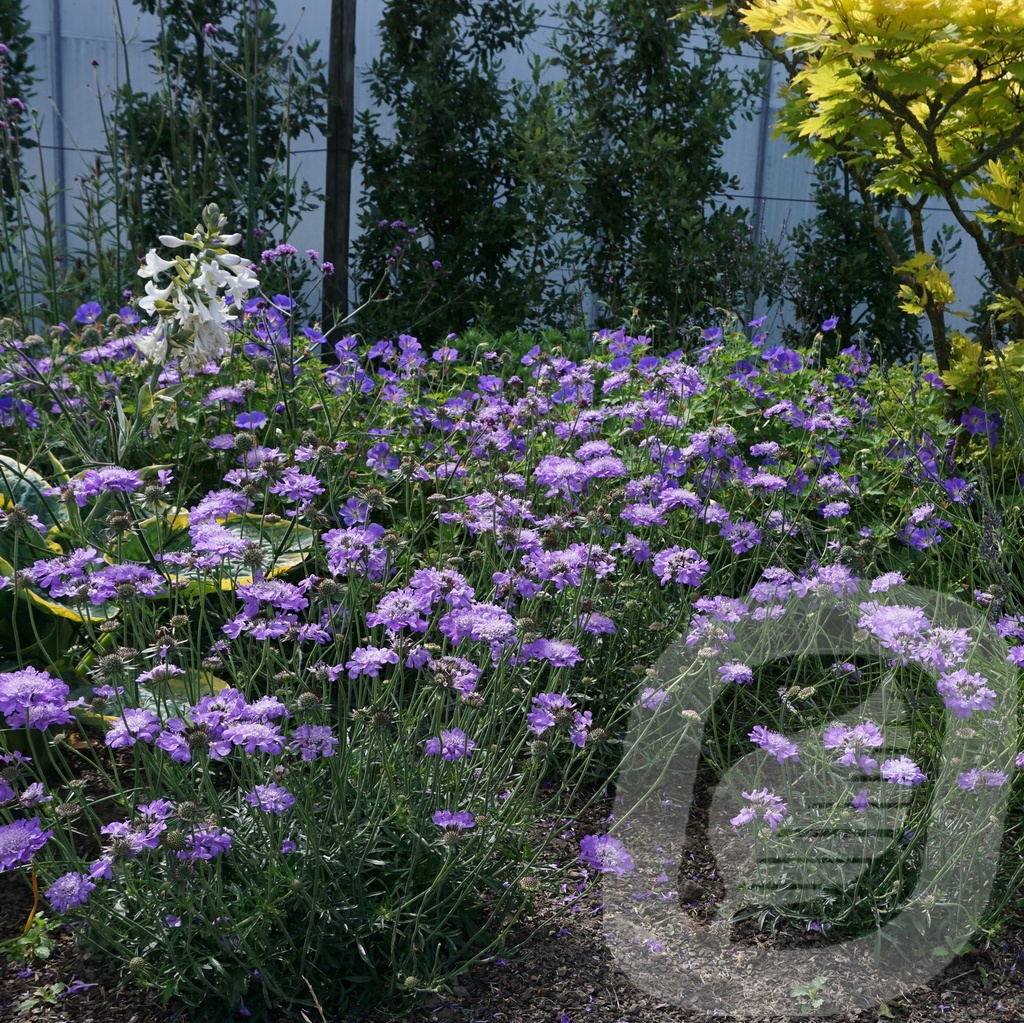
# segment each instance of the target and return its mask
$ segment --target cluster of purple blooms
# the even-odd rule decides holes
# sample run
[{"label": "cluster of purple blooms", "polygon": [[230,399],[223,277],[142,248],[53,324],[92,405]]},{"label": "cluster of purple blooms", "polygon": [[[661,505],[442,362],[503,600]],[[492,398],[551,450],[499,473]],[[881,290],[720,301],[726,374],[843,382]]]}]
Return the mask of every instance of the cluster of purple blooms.
[{"label": "cluster of purple blooms", "polygon": [[[290,454],[272,446],[279,407],[254,408],[249,386],[216,384],[200,403],[223,427],[208,443],[213,457],[226,459],[223,488],[206,493],[188,512],[187,546],[165,555],[160,567],[128,561],[108,565],[91,546],[35,561],[22,577],[50,600],[100,607],[168,595],[188,573],[238,579],[252,543],[232,524],[255,509],[253,494],[296,521],[326,493],[330,472],[316,466],[343,455],[381,486],[404,479],[430,485],[466,481],[468,462],[503,466],[489,490],[454,486],[436,518],[509,555],[482,593],[454,568],[419,567],[399,586],[391,538],[367,502],[352,496],[314,546],[326,574],[291,583],[252,570],[232,588],[241,605],[220,630],[233,643],[290,642],[311,653],[356,633],[373,637],[322,667],[329,680],[383,680],[404,670],[420,672],[464,700],[476,694],[484,670],[473,659],[514,665],[532,677],[575,667],[585,661],[585,645],[618,632],[617,620],[581,603],[563,634],[523,639],[522,606],[538,597],[589,592],[641,574],[662,588],[702,588],[727,561],[800,534],[801,508],[813,508],[818,528],[838,529],[857,514],[860,480],[841,471],[843,443],[856,425],[877,425],[868,402],[853,390],[871,360],[856,348],[845,348],[831,381],[806,375],[808,356],[755,339],[759,357],[733,359],[714,327],[695,367],[682,351],[650,356],[640,339],[604,332],[610,362],[543,355],[537,347],[521,359],[524,377],[479,374],[476,389],[427,397],[419,388],[427,372],[460,359],[452,337],[431,354],[411,335],[377,342],[362,356],[355,338],[340,339],[324,379],[335,395],[407,409],[415,429],[370,428],[366,449],[301,445]],[[293,714],[273,695],[254,700],[229,687],[165,721],[148,708],[120,707],[105,736],[110,748],[154,745],[178,765],[245,755],[313,760],[332,756],[339,741],[327,725],[289,724]],[[917,662],[941,672],[937,690],[957,719],[993,710],[997,696],[984,677],[962,668],[970,642],[965,630],[933,627],[920,607],[863,601],[859,624],[902,664]],[[685,643],[715,658],[726,653],[739,621],[776,621],[790,596],[824,602],[857,594],[860,581],[846,564],[809,561],[802,571],[768,567],[743,601],[721,594],[693,599]],[[120,862],[156,849],[172,827],[181,832],[175,858],[193,863],[230,854],[234,833],[211,822],[175,822],[175,806],[159,799],[101,830],[107,846],[87,873],[65,873],[46,893],[61,912],[81,905]],[[12,726],[41,728],[73,721],[66,684],[27,667],[0,675],[0,710]],[[701,367],[719,359],[751,403],[765,438],[749,445],[719,422],[698,430],[683,410],[709,388]],[[879,762],[871,755],[884,741],[876,724],[826,728],[821,743],[842,765],[905,787],[928,781],[918,765],[905,755]],[[525,728],[537,738],[565,734],[573,747],[587,746],[594,719],[565,691],[532,695]],[[139,503],[148,481],[135,470],[109,466],[85,470],[58,493],[79,506]],[[287,320],[290,299],[247,302],[248,358],[280,358],[293,340]],[[953,502],[970,500],[964,480],[941,480],[945,457],[926,435],[919,444],[895,437],[888,457],[904,460],[915,483],[941,484]],[[0,870],[29,861],[51,836],[36,817],[0,827]],[[355,629],[339,605],[315,599],[323,582],[376,584],[383,592]],[[899,540],[916,551],[936,546],[951,524],[926,502],[906,510]],[[581,841],[580,856],[596,872],[627,873],[635,866],[621,840],[593,834]],[[479,748],[467,732],[453,724],[422,740],[422,753],[449,763],[472,759]],[[288,787],[270,777],[240,798],[254,812],[285,818],[296,802]],[[774,832],[789,813],[781,796],[755,788],[732,824],[762,820]],[[797,742],[758,724],[748,738],[779,763],[801,760]],[[18,388],[18,413],[31,425],[37,365],[25,357],[8,382]],[[77,354],[86,367],[133,358],[131,340],[121,339]],[[449,837],[477,827],[472,812],[444,808],[431,819]],[[963,418],[964,430],[997,444],[997,419],[974,407]],[[754,669],[739,659],[711,661],[722,682],[750,685]],[[0,802],[30,808],[47,797],[2,783]],[[602,543],[578,541],[576,531],[600,505]],[[1002,772],[974,770],[961,775],[961,788],[1001,784]],[[652,712],[672,705],[669,692],[646,687],[639,704]],[[869,587],[873,596],[901,586],[900,573],[886,573]],[[555,437],[558,451],[530,460],[531,440]],[[79,309],[78,323],[94,324],[103,312],[94,302]],[[166,678],[183,671],[164,657],[152,671]],[[297,254],[284,244],[263,253],[265,262]],[[671,540],[699,534],[708,538],[701,550]],[[174,365],[162,370],[161,385],[180,381]],[[617,446],[601,435],[606,425],[626,438]],[[172,475],[159,469],[155,483],[169,488]],[[1009,658],[1024,664],[1024,643]]]}]

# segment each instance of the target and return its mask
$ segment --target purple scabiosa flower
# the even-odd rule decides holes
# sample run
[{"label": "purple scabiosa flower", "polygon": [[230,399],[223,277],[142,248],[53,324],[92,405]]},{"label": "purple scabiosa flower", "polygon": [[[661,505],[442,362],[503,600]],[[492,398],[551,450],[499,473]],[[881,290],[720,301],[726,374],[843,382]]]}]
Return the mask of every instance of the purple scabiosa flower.
[{"label": "purple scabiosa flower", "polygon": [[464,731],[458,728],[454,728],[441,731],[440,737],[433,737],[426,740],[424,752],[428,755],[440,755],[445,760],[451,762],[459,760],[464,756],[471,756],[474,750],[478,748],[473,740],[469,739]]},{"label": "purple scabiosa flower", "polygon": [[[26,809],[33,808],[53,801],[53,796],[46,795],[44,785],[40,782],[33,782],[26,787],[19,797],[19,804]],[[4,802],[4,798],[0,797],[0,803]],[[7,784],[6,779],[3,784]],[[11,794],[13,797],[13,789]]]},{"label": "purple scabiosa flower", "polygon": [[469,812],[454,812],[450,810],[438,810],[432,816],[433,823],[446,831],[461,831],[475,827],[476,823],[473,814]]},{"label": "purple scabiosa flower", "polygon": [[325,546],[329,568],[336,575],[347,576],[350,572],[359,575],[366,575],[372,580],[382,578],[387,561],[386,554],[379,541],[386,534],[383,527],[375,522],[363,527],[355,527],[333,530],[323,533],[322,539]]},{"label": "purple scabiosa flower", "polygon": [[375,678],[379,677],[381,671],[386,664],[397,664],[400,656],[393,650],[377,647],[368,646],[354,649],[351,657],[345,664],[349,679],[355,679],[363,675]]},{"label": "purple scabiosa flower", "polygon": [[212,826],[203,826],[188,835],[185,849],[176,853],[177,859],[192,862],[199,860],[210,860],[220,855],[227,855],[231,849],[233,832]]},{"label": "purple scabiosa flower", "polygon": [[908,658],[923,633],[930,628],[930,623],[922,608],[910,605],[883,605],[876,601],[870,601],[859,604],[861,615],[857,624],[858,629],[865,629],[873,635],[891,652],[904,659]]},{"label": "purple scabiosa flower", "polygon": [[82,478],[74,484],[78,503],[84,504],[84,498],[107,492],[115,492],[132,493],[141,488],[144,482],[138,472],[115,466],[109,466],[97,470],[89,469],[84,472]]},{"label": "purple scabiosa flower", "polygon": [[161,728],[160,718],[149,708],[124,708],[119,717],[110,724],[104,739],[105,746],[116,748],[133,747],[138,739],[148,743],[152,742]]},{"label": "purple scabiosa flower", "polygon": [[739,684],[750,684],[754,681],[752,668],[746,664],[741,662],[728,662],[719,666],[717,670],[718,675],[726,682],[733,682]]},{"label": "purple scabiosa flower", "polygon": [[281,815],[295,804],[296,799],[287,789],[276,783],[272,783],[265,785],[257,785],[252,792],[248,793],[245,797],[246,802],[263,812]]},{"label": "purple scabiosa flower", "polygon": [[480,668],[465,658],[453,656],[445,656],[437,658],[430,657],[429,668],[432,673],[434,682],[442,688],[455,690],[465,697],[474,692],[482,672]]},{"label": "purple scabiosa flower", "polygon": [[613,635],[617,633],[616,625],[610,617],[593,612],[580,615],[576,620],[577,627],[592,635],[609,634]]},{"label": "purple scabiosa flower", "polygon": [[244,393],[241,387],[233,386],[219,386],[211,389],[203,399],[202,403],[204,407],[208,407],[217,403],[230,404],[240,404],[244,403],[245,399]]},{"label": "purple scabiosa flower", "polygon": [[523,655],[528,659],[545,659],[554,667],[571,667],[583,660],[580,655],[578,647],[564,641],[541,638],[524,645],[522,649]]},{"label": "purple scabiosa flower", "polygon": [[475,596],[473,588],[460,573],[452,569],[421,568],[415,571],[410,578],[409,585],[411,589],[426,598],[429,607],[439,599],[451,607],[471,607]]},{"label": "purple scabiosa flower", "polygon": [[613,873],[620,876],[635,870],[635,864],[622,841],[608,834],[585,836],[580,842],[580,851],[579,858],[592,869],[604,873]]},{"label": "purple scabiosa flower", "polygon": [[834,518],[841,518],[845,516],[850,512],[851,508],[850,503],[843,501],[834,501],[826,504],[820,509],[821,516],[827,519]]},{"label": "purple scabiosa flower", "polygon": [[275,755],[283,753],[284,743],[280,730],[276,725],[255,721],[240,721],[225,727],[222,737],[235,745],[244,747],[246,753],[252,754],[258,751]]},{"label": "purple scabiosa flower", "polygon": [[839,323],[838,317],[830,317],[823,322],[820,329],[824,332],[827,332],[835,329]]},{"label": "purple scabiosa flower", "polygon": [[66,684],[31,666],[16,671],[0,673],[0,712],[6,716],[8,726],[18,728],[33,728],[44,730],[52,724],[72,723],[73,719],[65,702],[69,692]]},{"label": "purple scabiosa flower", "polygon": [[0,826],[0,871],[10,869],[21,863],[29,862],[53,835],[53,831],[43,831],[40,827],[39,817],[35,817],[29,820],[18,820],[10,824]]},{"label": "purple scabiosa flower", "polygon": [[720,530],[720,535],[729,542],[733,554],[742,554],[752,549],[762,542],[762,533],[753,522],[743,520],[736,523],[725,523]]},{"label": "purple scabiosa flower", "polygon": [[716,621],[726,623],[737,623],[747,616],[750,607],[739,599],[718,595],[709,598],[705,597],[697,599],[693,603],[694,608],[709,615]]},{"label": "purple scabiosa flower", "polygon": [[800,758],[797,744],[789,740],[782,734],[758,725],[748,735],[750,740],[776,758],[777,762],[781,764],[788,759],[798,762]]},{"label": "purple scabiosa flower", "polygon": [[881,574],[872,580],[869,587],[869,592],[873,594],[877,592],[886,592],[893,587],[905,584],[905,579],[901,572],[896,571]]},{"label": "purple scabiosa flower", "polygon": [[640,694],[639,703],[641,707],[648,710],[657,711],[668,704],[671,699],[671,695],[665,689],[656,689],[652,687],[645,687]]},{"label": "purple scabiosa flower", "polygon": [[458,646],[465,638],[475,642],[485,642],[490,645],[493,663],[497,664],[502,650],[515,642],[515,621],[506,609],[487,603],[475,603],[469,607],[453,609],[438,621],[439,631]]},{"label": "purple scabiosa flower", "polygon": [[428,595],[411,587],[400,589],[384,595],[379,602],[375,611],[369,612],[366,617],[367,624],[370,628],[380,625],[395,631],[406,628],[419,632],[426,632],[429,626],[429,620],[422,615],[430,613],[431,603]]},{"label": "purple scabiosa flower", "polygon": [[[139,674],[135,680],[136,684],[157,684],[167,682],[173,678],[182,677],[188,674],[185,670],[170,662],[157,663],[153,668]],[[166,656],[170,649],[166,644],[158,649],[160,656]]]},{"label": "purple scabiosa flower", "polygon": [[626,506],[620,512],[620,518],[627,522],[634,527],[664,526],[668,523],[665,514],[666,509],[659,505],[654,505],[642,503],[634,503]]},{"label": "purple scabiosa flower", "polygon": [[533,472],[533,481],[540,486],[546,488],[545,496],[550,497],[561,495],[568,498],[573,494],[582,492],[587,479],[587,467],[574,459],[551,455],[545,455]]},{"label": "purple scabiosa flower", "polygon": [[969,674],[965,668],[941,674],[936,686],[938,693],[943,697],[945,706],[952,711],[958,719],[964,719],[972,716],[975,711],[988,712],[995,707],[996,693],[986,685],[988,680],[979,673]]},{"label": "purple scabiosa flower", "polygon": [[87,579],[86,569],[95,564],[97,560],[97,552],[95,548],[90,547],[85,549],[79,548],[65,556],[37,561],[24,571],[43,589],[51,590],[51,596],[61,596],[70,595],[77,590],[77,584]]},{"label": "purple scabiosa flower", "polygon": [[879,747],[883,744],[883,735],[873,722],[867,721],[851,727],[838,723],[832,724],[823,732],[823,749],[844,751],[837,762],[848,767],[857,767],[866,774],[870,775],[878,765],[876,760],[865,751]]},{"label": "purple scabiosa flower", "polygon": [[190,520],[192,524],[228,518],[231,514],[240,514],[249,511],[252,506],[251,501],[242,492],[232,489],[222,489],[208,492],[196,506],[190,509]]},{"label": "purple scabiosa flower", "polygon": [[573,713],[573,719],[569,727],[569,738],[571,742],[579,748],[583,748],[587,741],[590,731],[593,726],[592,712],[588,711],[581,712],[577,711]]},{"label": "purple scabiosa flower", "polygon": [[975,768],[967,772],[962,772],[957,779],[957,783],[963,791],[973,791],[979,784],[989,787],[1000,787],[1008,781],[1008,776],[1003,771],[986,771]]},{"label": "purple scabiosa flower", "polygon": [[755,819],[762,818],[769,826],[772,831],[777,830],[779,824],[788,813],[787,804],[779,797],[765,789],[742,792],[743,798],[749,801],[750,805],[744,806],[736,816],[730,819],[730,823],[735,827],[739,827]]},{"label": "purple scabiosa flower", "polygon": [[325,489],[316,476],[300,472],[296,467],[287,467],[282,475],[281,479],[272,484],[268,489],[270,493],[284,497],[287,501],[298,502],[311,502],[315,497],[324,493]]},{"label": "purple scabiosa flower", "polygon": [[653,569],[654,573],[659,579],[662,587],[671,582],[684,585],[698,586],[710,568],[709,563],[701,557],[699,553],[691,548],[683,548],[676,546],[661,551],[654,556]]},{"label": "purple scabiosa flower", "polygon": [[868,789],[861,789],[851,800],[851,804],[856,811],[861,812],[865,812],[869,804],[869,796],[870,794]]},{"label": "purple scabiosa flower", "polygon": [[97,887],[87,876],[77,872],[69,872],[57,879],[44,893],[46,898],[57,912],[62,913],[86,903],[90,893]]},{"label": "purple scabiosa flower", "polygon": [[918,640],[911,645],[910,658],[916,662],[940,672],[950,670],[965,660],[972,641],[969,630],[965,628],[952,628],[935,626],[922,635]]},{"label": "purple scabiosa flower", "polygon": [[782,477],[776,474],[771,473],[761,467],[746,483],[747,488],[751,490],[764,490],[770,492],[774,492],[785,489],[786,485],[786,480]]},{"label": "purple scabiosa flower", "polygon": [[120,564],[108,565],[93,574],[88,582],[87,590],[90,603],[96,606],[115,600],[129,600],[138,596],[157,596],[165,594],[167,581],[164,576],[144,565],[130,562]]},{"label": "purple scabiosa flower", "polygon": [[301,724],[294,730],[291,741],[288,746],[289,750],[300,752],[302,761],[307,761],[322,757],[329,757],[334,755],[334,747],[338,745],[339,740],[333,736],[330,726],[319,725]]},{"label": "purple scabiosa flower", "polygon": [[898,758],[886,760],[881,766],[880,773],[883,779],[892,783],[903,786],[913,786],[927,781],[927,777],[913,760],[904,755]]},{"label": "purple scabiosa flower", "polygon": [[532,699],[534,709],[526,716],[529,723],[528,730],[540,735],[550,728],[563,721],[570,721],[576,705],[566,694],[542,693]]},{"label": "purple scabiosa flower", "polygon": [[308,599],[304,596],[301,588],[297,585],[274,579],[276,580],[260,580],[248,583],[242,583],[237,586],[237,595],[244,602],[243,613],[248,616],[254,616],[258,614],[263,603],[280,610],[298,612],[306,609],[309,605]]}]

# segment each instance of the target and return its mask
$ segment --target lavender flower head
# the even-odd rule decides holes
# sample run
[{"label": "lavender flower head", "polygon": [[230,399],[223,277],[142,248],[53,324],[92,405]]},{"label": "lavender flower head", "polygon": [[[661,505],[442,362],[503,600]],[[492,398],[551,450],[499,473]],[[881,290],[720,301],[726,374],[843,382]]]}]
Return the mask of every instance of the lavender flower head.
[{"label": "lavender flower head", "polygon": [[464,731],[458,728],[442,730],[439,737],[432,737],[426,741],[424,750],[427,755],[441,755],[444,760],[451,762],[459,760],[464,756],[470,756],[477,747],[473,740],[469,739]]},{"label": "lavender flower head", "polygon": [[43,831],[40,826],[39,818],[35,817],[30,820],[19,820],[7,825],[0,825],[0,871],[10,869],[19,864],[29,862],[36,852],[40,850],[53,835],[53,831]]},{"label": "lavender flower head", "polygon": [[246,802],[264,812],[280,815],[293,806],[296,801],[295,796],[282,786],[276,783],[265,785],[257,785],[252,792],[248,793],[245,797]]},{"label": "lavender flower head", "polygon": [[892,783],[903,786],[912,786],[925,782],[927,777],[915,762],[904,755],[898,758],[885,761],[882,765],[880,772],[883,779]]},{"label": "lavender flower head", "polygon": [[57,912],[63,913],[86,903],[89,894],[97,887],[88,876],[75,872],[69,872],[57,879],[45,892],[45,896]]},{"label": "lavender flower head", "polygon": [[799,762],[799,753],[797,744],[789,740],[782,734],[758,725],[749,734],[750,740],[776,758],[777,762],[781,764],[788,759]]},{"label": "lavender flower head", "polygon": [[609,834],[585,836],[580,843],[580,859],[592,869],[604,873],[613,873],[620,876],[635,869],[635,863],[622,842]]},{"label": "lavender flower head", "polygon": [[743,798],[749,801],[750,805],[743,807],[735,817],[730,819],[730,823],[736,828],[761,817],[768,825],[771,830],[775,831],[788,812],[787,806],[781,797],[769,792],[766,788],[742,793]]}]

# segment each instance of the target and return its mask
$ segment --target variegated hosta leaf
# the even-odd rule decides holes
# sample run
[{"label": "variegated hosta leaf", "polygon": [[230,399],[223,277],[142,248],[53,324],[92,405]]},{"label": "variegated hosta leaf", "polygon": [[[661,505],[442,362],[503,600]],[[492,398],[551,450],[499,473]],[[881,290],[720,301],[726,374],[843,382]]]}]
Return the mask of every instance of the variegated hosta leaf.
[{"label": "variegated hosta leaf", "polygon": [[[193,705],[205,696],[213,695],[230,687],[228,682],[205,671],[197,671],[155,682],[139,684],[130,702],[131,706],[154,710],[165,722],[169,717],[182,716]],[[86,724],[104,725],[118,718],[115,708],[108,708],[106,713],[100,713],[85,707],[77,712]],[[94,696],[91,683],[72,689],[68,699],[84,698],[88,703]]]},{"label": "variegated hosta leaf", "polygon": [[[302,564],[312,551],[316,535],[312,529],[278,516],[246,513],[232,515],[218,522],[236,537],[256,544],[264,554],[263,572],[265,578],[272,578]],[[135,526],[142,536],[128,535],[122,543],[120,549],[122,560],[148,562],[147,550],[185,554],[191,552],[190,517],[187,512],[176,512],[163,517],[152,517]],[[168,564],[163,568],[170,581],[184,584],[179,591],[183,593],[230,591],[237,585],[253,582],[253,570],[234,558],[224,557],[218,569],[198,569],[185,565]]]}]

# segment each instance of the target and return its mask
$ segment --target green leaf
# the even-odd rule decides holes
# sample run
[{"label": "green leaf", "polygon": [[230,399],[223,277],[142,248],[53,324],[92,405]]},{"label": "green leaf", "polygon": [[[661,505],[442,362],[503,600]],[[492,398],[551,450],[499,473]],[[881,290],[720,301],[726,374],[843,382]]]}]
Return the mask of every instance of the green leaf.
[{"label": "green leaf", "polygon": [[[314,531],[305,526],[271,515],[244,514],[228,516],[221,524],[237,537],[256,543],[265,555],[264,574],[267,579],[272,578],[302,564],[312,551],[315,538]],[[135,528],[142,535],[128,535],[120,547],[123,559],[145,562],[149,560],[147,549],[168,552],[189,552],[192,548],[189,531],[190,517],[185,511],[145,520]],[[169,579],[187,584],[178,593],[191,594],[202,592],[231,591],[236,585],[253,582],[252,570],[236,561],[224,559],[219,570],[200,570],[176,566],[166,572]]]},{"label": "green leaf", "polygon": [[[198,671],[152,683],[146,683],[138,686],[137,697],[131,700],[131,705],[152,710],[163,717],[179,716],[204,696],[213,695],[230,687],[228,682],[205,671]],[[86,709],[76,711],[84,721],[98,725],[105,725],[118,719],[118,714],[99,714]],[[94,697],[92,683],[74,688],[70,691],[69,700],[83,697],[88,701]]]},{"label": "green leaf", "polygon": [[6,456],[0,456],[0,495],[8,502],[19,505],[35,516],[48,528],[61,523],[65,518],[60,502],[44,492],[52,489],[50,482],[33,469]]}]

